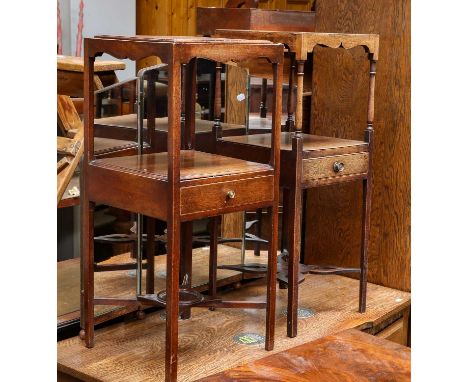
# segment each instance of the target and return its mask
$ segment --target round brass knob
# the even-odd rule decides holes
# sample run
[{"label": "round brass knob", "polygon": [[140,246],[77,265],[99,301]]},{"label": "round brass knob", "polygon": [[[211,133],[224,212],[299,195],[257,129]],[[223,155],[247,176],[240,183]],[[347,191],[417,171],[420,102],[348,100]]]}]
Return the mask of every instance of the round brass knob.
[{"label": "round brass knob", "polygon": [[227,198],[229,199],[233,199],[235,196],[235,192],[232,190],[231,190],[227,192]]},{"label": "round brass knob", "polygon": [[344,163],[340,162],[336,162],[333,164],[333,168],[334,172],[338,173],[343,171],[345,166],[344,167]]}]

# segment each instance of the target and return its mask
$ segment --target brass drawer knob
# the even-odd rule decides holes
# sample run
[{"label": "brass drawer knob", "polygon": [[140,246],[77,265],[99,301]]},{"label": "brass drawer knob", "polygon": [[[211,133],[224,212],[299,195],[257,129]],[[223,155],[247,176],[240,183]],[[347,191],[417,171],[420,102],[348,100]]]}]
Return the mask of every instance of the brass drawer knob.
[{"label": "brass drawer knob", "polygon": [[227,198],[229,199],[233,199],[235,196],[236,195],[234,191],[232,190],[231,190],[227,192]]},{"label": "brass drawer knob", "polygon": [[333,169],[335,173],[338,173],[343,171],[345,166],[344,167],[344,163],[340,162],[335,162],[333,165]]}]

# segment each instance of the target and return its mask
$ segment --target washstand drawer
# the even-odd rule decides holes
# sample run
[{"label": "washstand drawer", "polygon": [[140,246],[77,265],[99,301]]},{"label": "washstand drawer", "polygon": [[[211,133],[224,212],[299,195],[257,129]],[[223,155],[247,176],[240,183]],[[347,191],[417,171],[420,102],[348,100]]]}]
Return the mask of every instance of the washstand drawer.
[{"label": "washstand drawer", "polygon": [[274,180],[273,175],[264,176],[204,185],[185,187],[181,188],[181,215],[193,214],[208,211],[221,210],[244,205],[262,202],[272,201],[274,197]]},{"label": "washstand drawer", "polygon": [[368,152],[361,152],[363,153],[341,155],[325,157],[314,158],[303,160],[303,181],[305,182],[315,180],[339,177],[362,174],[366,174],[368,170]]}]

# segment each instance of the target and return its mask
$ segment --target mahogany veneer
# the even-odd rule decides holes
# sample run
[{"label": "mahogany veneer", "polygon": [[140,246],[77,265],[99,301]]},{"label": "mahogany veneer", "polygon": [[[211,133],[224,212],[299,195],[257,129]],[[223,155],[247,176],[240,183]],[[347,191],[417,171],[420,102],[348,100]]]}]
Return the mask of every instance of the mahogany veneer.
[{"label": "mahogany veneer", "polygon": [[[181,199],[180,212],[182,221],[212,216],[214,211],[222,210],[226,212],[237,210],[241,207],[249,208],[261,205],[266,206],[273,202],[274,172],[272,166],[191,150],[180,151],[180,187]],[[167,221],[168,217],[167,207],[169,186],[168,175],[168,153],[156,153],[95,160],[90,163],[88,168],[89,190],[89,198],[95,201]],[[132,199],[128,198],[128,185],[133,185],[131,191]],[[227,194],[231,191],[236,194],[232,199]],[[112,182],[113,192],[109,192],[108,186]],[[159,202],[154,203],[155,194]]]},{"label": "mahogany veneer", "polygon": [[355,329],[349,329],[338,333],[329,335],[319,339],[225,371],[199,380],[199,382],[283,381],[298,382],[312,381],[331,382],[363,382],[378,381],[407,382],[411,381],[411,352],[409,348],[383,339],[378,338]]},{"label": "mahogany veneer", "polygon": [[[359,311],[364,312],[366,308],[366,295],[372,178],[372,159],[375,73],[378,56],[379,39],[378,35],[331,33],[217,30],[217,36],[256,39],[260,38],[282,43],[290,51],[291,68],[298,67],[295,74],[292,69],[290,75],[288,106],[288,125],[290,132],[281,133],[281,160],[280,183],[283,188],[283,218],[282,247],[287,249],[288,273],[288,335],[294,338],[297,334],[297,308],[298,290],[299,272],[323,273],[360,273]],[[359,46],[363,47],[368,54],[370,64],[367,125],[363,142],[306,134],[302,133],[304,64],[308,56],[312,59],[315,46],[348,49]],[[329,266],[299,266],[301,235],[302,190],[309,188],[351,181],[360,179],[363,183],[363,209],[361,259],[359,268],[345,268]],[[243,159],[259,158],[256,160],[265,161],[268,157],[268,142],[272,140],[268,134],[249,136],[220,138],[217,142],[217,152]],[[295,116],[293,112],[292,91],[293,83],[297,83],[297,95]],[[266,271],[258,267],[258,274]],[[231,269],[241,270],[238,265]],[[249,269],[249,263],[243,266]]]},{"label": "mahogany veneer", "polygon": [[293,30],[302,31],[314,31],[316,22],[315,19],[315,12],[303,11],[281,10],[273,10],[249,8],[231,8],[197,7],[197,34],[208,36],[213,35],[216,29],[266,30],[289,31]]},{"label": "mahogany veneer", "polygon": [[[167,313],[165,367],[166,381],[177,381],[178,327],[179,311],[183,319],[190,318],[190,306],[202,306],[212,308],[247,308],[266,309],[266,332],[265,349],[272,350],[274,343],[276,285],[276,248],[278,220],[279,176],[279,140],[281,109],[281,90],[283,58],[283,45],[266,41],[219,39],[197,37],[121,36],[100,36],[92,39],[85,39],[85,88],[84,92],[85,144],[82,178],[82,256],[83,283],[81,335],[88,347],[94,347],[94,304],[126,306],[126,307],[165,306]],[[275,91],[275,104],[272,123],[273,138],[268,164],[263,164],[223,157],[193,150],[195,135],[195,103],[196,59],[200,57],[222,63],[258,58],[267,59],[273,71]],[[146,155],[140,146],[139,155],[115,158],[96,159],[94,143],[94,93],[92,84],[95,57],[106,52],[117,58],[143,59],[154,55],[168,66],[168,107],[167,152],[156,153],[154,128],[148,124],[150,146]],[[192,249],[192,219],[211,216],[213,228],[218,216],[225,213],[266,206],[272,215],[271,233],[268,258],[267,301],[224,301],[216,295],[216,254],[213,250],[210,255],[209,296],[203,296],[191,289]],[[97,202],[167,221],[167,263],[166,290],[155,294],[147,289],[147,294],[141,293],[141,258],[137,259],[137,287],[136,298],[94,297],[93,210]],[[154,253],[154,224],[147,229],[147,253]],[[217,117],[213,129],[217,132],[221,126]],[[216,110],[221,110],[218,97],[215,101]],[[146,99],[150,105],[154,100]],[[143,126],[139,128],[141,138]],[[183,126],[180,120],[184,114]],[[212,239],[212,247],[216,239]]]}]

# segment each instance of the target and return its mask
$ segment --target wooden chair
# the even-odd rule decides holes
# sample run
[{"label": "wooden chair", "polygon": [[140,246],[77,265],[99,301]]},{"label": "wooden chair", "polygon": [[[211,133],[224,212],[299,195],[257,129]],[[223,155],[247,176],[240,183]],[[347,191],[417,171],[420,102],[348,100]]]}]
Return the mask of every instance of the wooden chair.
[{"label": "wooden chair", "polygon": [[[302,273],[312,273],[323,274],[360,273],[359,311],[364,312],[366,308],[366,294],[368,259],[368,250],[372,181],[374,98],[375,73],[378,56],[379,39],[378,35],[316,33],[224,30],[217,31],[217,35],[232,38],[266,39],[285,44],[295,57],[297,70],[295,81],[297,85],[296,111],[293,131],[281,133],[281,160],[280,183],[283,190],[283,245],[287,250],[287,279],[282,280],[288,283],[288,335],[294,338],[297,334],[298,283]],[[312,54],[316,46],[349,49],[361,45],[368,54],[370,69],[367,122],[363,141],[357,141],[302,133],[302,104],[304,65],[308,54]],[[343,268],[331,266],[312,266],[299,265],[301,234],[302,193],[305,189],[358,180],[363,182],[363,204],[361,260],[359,268]],[[269,133],[243,136],[220,138],[217,142],[217,153],[228,155],[247,160],[255,159],[263,162],[267,160],[272,137]],[[248,264],[229,267],[229,269],[253,271]],[[257,266],[257,272],[265,274],[265,269]]]},{"label": "wooden chair", "polygon": [[[211,308],[249,308],[266,309],[266,332],[265,349],[272,350],[274,342],[276,283],[277,218],[279,187],[279,141],[283,46],[269,42],[189,37],[150,37],[146,36],[124,37],[102,36],[85,40],[85,148],[82,175],[82,240],[83,278],[82,335],[88,348],[94,345],[94,304],[129,306],[157,306],[166,308],[166,381],[177,381],[178,318],[180,307],[186,315],[190,306],[203,306]],[[195,100],[194,85],[197,56],[218,62],[240,61],[257,57],[268,59],[274,72],[275,84],[275,103],[272,146],[268,163],[262,164],[202,152],[194,150],[195,124]],[[138,155],[97,159],[94,152],[93,126],[94,120],[93,64],[96,56],[106,52],[117,58],[141,59],[155,55],[168,65],[169,78],[168,91],[168,113],[167,152],[143,154],[141,148]],[[226,301],[216,295],[204,296],[191,289],[192,220],[257,207],[267,207],[272,214],[271,233],[268,261],[267,294],[266,302],[250,301]],[[167,221],[167,263],[166,290],[155,294],[143,294],[141,290],[141,264],[137,271],[137,296],[131,299],[94,296],[93,263],[93,209],[97,202]],[[181,139],[181,96],[183,90],[185,104],[184,140]],[[187,65],[184,90],[181,87],[181,66]],[[212,255],[209,263],[212,271],[217,258]],[[148,232],[149,244],[153,234]],[[112,194],[106,191],[112,187]]]}]

